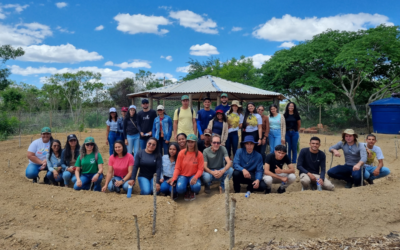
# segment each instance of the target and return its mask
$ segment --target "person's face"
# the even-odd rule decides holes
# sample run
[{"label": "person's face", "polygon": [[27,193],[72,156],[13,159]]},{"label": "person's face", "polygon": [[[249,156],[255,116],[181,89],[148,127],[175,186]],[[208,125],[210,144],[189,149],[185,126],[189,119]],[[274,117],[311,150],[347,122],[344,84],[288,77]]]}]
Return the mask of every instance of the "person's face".
[{"label": "person's face", "polygon": [[255,106],[250,104],[249,106],[248,104],[248,110],[253,113],[255,109]]},{"label": "person's face", "polygon": [[233,111],[234,111],[236,114],[238,110],[238,106],[237,105],[233,105],[231,106]]},{"label": "person's face", "polygon": [[116,114],[115,112],[111,112],[110,114],[112,118],[115,118]]},{"label": "person's face", "polygon": [[277,114],[277,108],[275,107],[271,107],[270,110],[271,113],[273,114]]},{"label": "person's face", "polygon": [[345,135],[345,140],[347,143],[351,143],[354,142],[354,135],[346,134]]},{"label": "person's face", "polygon": [[158,115],[163,115],[164,114],[164,110],[157,110]]},{"label": "person's face", "polygon": [[311,149],[313,150],[311,151],[318,151],[320,147],[320,142],[317,140],[311,140],[309,144]]},{"label": "person's face", "polygon": [[222,97],[221,98],[221,102],[225,104],[228,100],[229,99],[225,96],[224,96]]},{"label": "person's face", "polygon": [[371,146],[374,146],[376,142],[376,138],[372,136],[369,136],[366,140],[367,144]]},{"label": "person's face", "polygon": [[119,143],[115,143],[114,148],[115,152],[118,154],[122,154],[123,150],[123,146]]},{"label": "person's face", "polygon": [[195,143],[197,142],[193,141],[187,141],[188,148],[191,150],[194,150],[195,146]]},{"label": "person's face", "polygon": [[292,103],[290,103],[288,107],[288,110],[292,112],[294,111],[294,104]]},{"label": "person's face", "polygon": [[185,107],[189,106],[189,100],[187,99],[183,100],[182,101],[182,105]]},{"label": "person's face", "polygon": [[87,152],[92,152],[94,147],[94,143],[86,143],[85,146]]},{"label": "person's face", "polygon": [[147,110],[149,107],[149,103],[143,103],[142,106],[143,109]]},{"label": "person's face", "polygon": [[52,149],[53,151],[57,151],[58,152],[60,148],[60,144],[56,142],[55,141],[52,145]]},{"label": "person's face", "polygon": [[219,113],[217,113],[217,118],[218,120],[222,120],[223,118],[223,114]]},{"label": "person's face", "polygon": [[260,106],[257,110],[258,114],[261,115],[263,114],[264,110],[264,108]]},{"label": "person's face", "polygon": [[219,149],[221,143],[220,138],[216,137],[213,137],[212,142],[212,149],[215,151]]},{"label": "person's face", "polygon": [[128,111],[130,112],[130,116],[134,116],[134,115],[136,111],[134,108],[132,108]]},{"label": "person's face", "polygon": [[77,143],[77,140],[76,139],[73,139],[69,140],[69,145],[72,147],[76,147]]},{"label": "person's face", "polygon": [[211,136],[207,134],[207,135],[204,136],[205,143],[206,142],[208,142],[206,143],[211,142]]},{"label": "person's face", "polygon": [[156,149],[157,143],[157,142],[153,140],[149,140],[147,143],[147,148],[146,146],[147,151],[152,152]]},{"label": "person's face", "polygon": [[203,104],[205,108],[209,108],[211,105],[211,101],[207,100],[206,99],[203,103]]},{"label": "person's face", "polygon": [[172,157],[176,155],[177,150],[175,146],[170,146],[169,149],[169,153],[171,157],[172,155]]},{"label": "person's face", "polygon": [[250,153],[253,151],[255,144],[251,142],[247,142],[245,144],[246,150],[249,154]]},{"label": "person's face", "polygon": [[275,158],[278,160],[282,160],[283,158],[286,154],[285,152],[279,151],[275,151]]},{"label": "person's face", "polygon": [[51,134],[52,133],[42,133],[41,135],[42,141],[46,143],[50,140]]},{"label": "person's face", "polygon": [[178,143],[180,146],[182,148],[186,146],[186,138],[182,135],[181,134],[178,138]]},{"label": "person's face", "polygon": [[121,111],[121,114],[124,118],[127,112],[125,111]]}]

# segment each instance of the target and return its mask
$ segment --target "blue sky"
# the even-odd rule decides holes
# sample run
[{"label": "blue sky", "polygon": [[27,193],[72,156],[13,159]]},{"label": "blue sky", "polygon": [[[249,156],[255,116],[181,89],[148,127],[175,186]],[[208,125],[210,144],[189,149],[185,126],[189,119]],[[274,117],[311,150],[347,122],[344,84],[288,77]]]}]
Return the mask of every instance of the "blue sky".
[{"label": "blue sky", "polygon": [[150,71],[158,77],[165,77],[175,81],[186,75],[189,58],[202,61],[212,56],[225,61],[233,57],[238,58],[242,55],[253,58],[254,64],[257,68],[278,50],[288,48],[329,28],[343,30],[359,30],[385,23],[389,25],[400,25],[400,1],[373,1],[369,0],[355,1],[299,1],[295,0],[251,1],[167,1],[115,1],[19,1],[0,1],[0,45],[7,44],[23,47],[26,52],[25,56],[6,62],[13,74],[9,77],[18,82],[22,81],[39,87],[46,81],[45,77],[55,73],[74,72],[81,70],[88,70],[102,73],[104,83],[112,83],[132,76],[141,69]]}]

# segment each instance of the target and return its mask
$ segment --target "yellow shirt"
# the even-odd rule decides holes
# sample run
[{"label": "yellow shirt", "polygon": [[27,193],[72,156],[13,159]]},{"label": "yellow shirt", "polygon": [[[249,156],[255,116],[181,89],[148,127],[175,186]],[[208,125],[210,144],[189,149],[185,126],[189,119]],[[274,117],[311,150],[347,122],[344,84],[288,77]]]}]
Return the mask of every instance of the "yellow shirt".
[{"label": "yellow shirt", "polygon": [[196,117],[196,113],[193,109],[193,115],[192,115],[190,106],[186,109],[180,108],[179,121],[178,118],[178,110],[179,109],[175,110],[173,121],[174,119],[174,121],[178,120],[178,122],[177,134],[181,133],[185,133],[186,135],[193,134],[194,134],[193,123],[193,119],[197,118]]}]

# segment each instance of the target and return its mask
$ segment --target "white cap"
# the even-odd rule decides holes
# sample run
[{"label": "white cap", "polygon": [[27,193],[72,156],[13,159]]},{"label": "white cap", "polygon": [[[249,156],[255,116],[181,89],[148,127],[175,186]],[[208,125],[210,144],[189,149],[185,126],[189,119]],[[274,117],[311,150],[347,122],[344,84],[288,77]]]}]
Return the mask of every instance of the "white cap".
[{"label": "white cap", "polygon": [[158,105],[157,108],[157,110],[164,110],[164,106],[162,105]]},{"label": "white cap", "polygon": [[133,109],[132,108],[136,110],[136,106],[135,105],[131,105],[130,104],[129,109]]},{"label": "white cap", "polygon": [[111,109],[110,107],[109,113],[114,112],[116,113],[117,112],[115,108],[113,106]]}]

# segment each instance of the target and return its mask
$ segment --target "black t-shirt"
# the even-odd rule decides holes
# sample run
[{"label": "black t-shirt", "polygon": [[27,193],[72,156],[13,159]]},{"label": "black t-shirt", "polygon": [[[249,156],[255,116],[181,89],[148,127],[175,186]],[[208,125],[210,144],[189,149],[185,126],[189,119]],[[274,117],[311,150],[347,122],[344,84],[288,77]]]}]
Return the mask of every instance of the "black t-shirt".
[{"label": "black t-shirt", "polygon": [[205,144],[204,140],[200,140],[197,142],[198,146],[198,150],[203,153],[204,149],[206,149],[207,148]]},{"label": "black t-shirt", "polygon": [[273,173],[275,173],[275,168],[276,170],[277,166],[281,169],[282,169],[284,164],[286,163],[288,165],[292,163],[287,155],[284,156],[282,160],[277,160],[274,153],[269,153],[265,158],[265,163],[268,163],[270,166],[270,171]]},{"label": "black t-shirt", "polygon": [[287,131],[291,129],[297,131],[298,131],[298,126],[297,121],[302,119],[299,117],[295,117],[295,115],[291,115],[289,114],[285,119],[286,125],[286,129]]},{"label": "black t-shirt", "polygon": [[153,174],[157,172],[157,183],[161,183],[159,181],[160,179],[162,167],[162,159],[159,155],[155,154],[149,154],[143,149],[144,150],[140,150],[137,154],[135,152],[135,160],[133,168],[132,175],[131,179],[135,180],[138,171],[139,169],[139,173],[138,177],[144,177],[150,180],[153,178]]},{"label": "black t-shirt", "polygon": [[[152,131],[154,119],[157,117],[157,112],[151,109],[149,111],[145,112],[143,110],[138,113],[138,120],[137,118],[139,132],[143,132],[145,134]],[[147,139],[150,137],[142,137],[141,135],[140,139]]]}]

